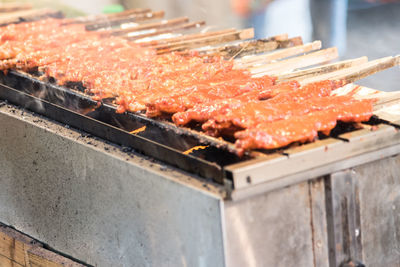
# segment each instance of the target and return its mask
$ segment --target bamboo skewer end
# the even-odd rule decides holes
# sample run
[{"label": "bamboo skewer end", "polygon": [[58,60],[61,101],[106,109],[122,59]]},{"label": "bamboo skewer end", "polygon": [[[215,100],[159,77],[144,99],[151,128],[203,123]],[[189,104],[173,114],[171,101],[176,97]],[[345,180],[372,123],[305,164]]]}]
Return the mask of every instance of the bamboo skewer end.
[{"label": "bamboo skewer end", "polygon": [[[356,81],[376,73],[395,66],[400,64],[399,57],[394,57],[390,56],[388,57],[382,58],[371,61],[358,65],[349,68],[341,69],[323,75],[307,78],[301,81],[301,84],[304,85],[308,83],[325,80],[338,80],[343,81],[344,84],[348,84]],[[362,59],[365,60],[365,58]]]},{"label": "bamboo skewer end", "polygon": [[400,65],[400,55],[397,55],[393,58],[395,58],[395,65],[398,66]]},{"label": "bamboo skewer end", "polygon": [[244,30],[240,32],[239,37],[241,40],[254,38],[254,28],[247,28],[249,29],[244,29]]},{"label": "bamboo skewer end", "polygon": [[317,49],[321,49],[322,45],[322,42],[319,40],[317,40],[311,43],[312,47],[312,49],[317,50]]}]

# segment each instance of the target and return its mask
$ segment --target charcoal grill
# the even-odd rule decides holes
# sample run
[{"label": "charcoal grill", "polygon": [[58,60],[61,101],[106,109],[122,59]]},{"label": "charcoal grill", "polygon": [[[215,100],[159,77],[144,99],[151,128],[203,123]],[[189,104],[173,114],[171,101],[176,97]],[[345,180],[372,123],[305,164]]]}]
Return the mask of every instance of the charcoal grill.
[{"label": "charcoal grill", "polygon": [[[1,193],[0,221],[12,225],[70,255],[93,265],[106,266],[129,266],[133,264],[159,266],[167,265],[180,266],[341,266],[359,261],[372,265],[384,262],[388,265],[399,262],[399,257],[390,250],[398,245],[398,239],[387,234],[399,230],[392,212],[400,205],[398,196],[400,153],[400,116],[383,112],[388,105],[395,106],[399,100],[398,95],[383,97],[375,116],[368,122],[360,125],[338,125],[329,136],[321,136],[316,142],[269,151],[250,151],[243,157],[238,157],[234,145],[227,141],[207,136],[195,129],[177,127],[167,120],[151,119],[139,113],[116,114],[112,101],[104,100],[100,105],[83,92],[79,84],[61,87],[50,81],[41,81],[35,75],[13,70],[0,76],[0,98],[8,102],[0,107],[0,134],[5,137],[0,141]],[[350,82],[379,70],[398,64],[398,57],[361,66],[351,65],[356,61],[334,63],[322,67],[278,74],[287,68],[288,62],[278,60],[269,71],[283,80],[295,77],[303,82],[317,78],[343,77]],[[299,48],[298,38],[290,39],[281,36],[263,40],[242,42],[209,48],[205,51],[225,51],[228,58],[233,55],[268,51],[281,47],[293,47],[293,50],[280,50],[260,57],[273,59],[311,51],[315,45]],[[289,62],[299,68],[324,62],[334,54],[334,49],[311,56],[307,55],[298,60],[290,57]],[[225,34],[218,42],[228,41],[239,32],[231,32],[228,39]],[[93,29],[104,26],[101,21],[89,24]],[[372,227],[377,221],[385,225],[385,230]],[[188,42],[182,42],[172,48],[187,48]],[[209,39],[202,39],[195,47],[209,43]],[[369,195],[376,196],[377,202],[370,201]],[[387,242],[375,244],[383,236]],[[243,57],[242,64],[252,61]]]},{"label": "charcoal grill", "polygon": [[[177,127],[169,122],[148,118],[143,115],[129,112],[124,114],[117,114],[115,105],[104,103],[100,106],[88,96],[78,91],[39,80],[28,74],[16,71],[12,71],[5,75],[1,75],[2,89],[0,93],[1,98],[62,123],[123,146],[131,147],[137,151],[187,171],[215,181],[222,184],[227,180],[232,181],[235,188],[235,197],[241,195],[240,190],[248,191],[256,185],[256,192],[262,188],[274,189],[286,184],[280,179],[277,186],[270,182],[281,177],[288,177],[288,184],[297,179],[291,177],[309,177],[303,173],[317,166],[325,166],[313,175],[317,177],[335,170],[334,166],[346,167],[346,160],[342,161],[342,155],[346,153],[350,157],[355,157],[380,148],[397,144],[397,125],[375,117],[369,122],[375,125],[373,129],[355,129],[350,127],[351,132],[347,132],[349,127],[339,124],[330,137],[326,137],[314,143],[303,145],[299,147],[260,152],[249,152],[243,157],[238,157],[235,147],[229,142],[208,136],[200,132],[187,128]],[[203,147],[190,153],[184,153],[194,147]],[[138,129],[145,129],[137,133],[131,133]],[[377,139],[381,141],[375,145]],[[266,172],[269,178],[265,179]]]}]

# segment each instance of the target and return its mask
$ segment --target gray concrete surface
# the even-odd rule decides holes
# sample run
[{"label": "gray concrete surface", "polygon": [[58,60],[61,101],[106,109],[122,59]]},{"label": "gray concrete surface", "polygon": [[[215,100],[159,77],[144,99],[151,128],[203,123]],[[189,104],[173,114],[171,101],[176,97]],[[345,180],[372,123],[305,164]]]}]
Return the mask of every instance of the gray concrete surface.
[{"label": "gray concrete surface", "polygon": [[109,145],[75,131],[53,123],[24,111],[3,104],[0,108],[0,221],[5,223],[46,243],[56,249],[92,265],[108,267],[117,266],[224,266],[223,240],[221,218],[221,201],[223,196],[218,192],[218,188],[209,183],[205,188],[204,183],[191,176],[132,153],[128,154],[121,152],[117,146]]},{"label": "gray concrete surface", "polygon": [[[346,53],[342,55],[342,58],[353,58],[367,55],[370,60],[382,57],[396,55],[400,54],[400,3],[387,4],[367,9],[351,10],[348,12],[347,33],[347,49]],[[396,91],[400,90],[400,68],[393,68],[356,82],[365,86],[384,91]]]}]

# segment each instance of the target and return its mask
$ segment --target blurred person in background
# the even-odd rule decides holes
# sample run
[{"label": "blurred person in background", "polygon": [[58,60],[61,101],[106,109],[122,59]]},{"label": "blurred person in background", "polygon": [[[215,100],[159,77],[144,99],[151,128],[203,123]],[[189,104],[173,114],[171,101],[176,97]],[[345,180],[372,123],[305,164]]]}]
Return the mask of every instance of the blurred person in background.
[{"label": "blurred person in background", "polygon": [[338,48],[340,54],[343,54],[345,52],[347,43],[347,20],[348,0],[310,0],[310,13],[312,21],[313,37],[314,40],[321,40],[324,47],[332,47],[334,46]]},{"label": "blurred person in background", "polygon": [[255,34],[256,38],[263,38],[284,33],[287,33],[291,36],[301,36],[305,42],[311,41],[312,31],[309,7],[309,0],[231,0],[232,7],[234,12],[246,19],[246,26],[255,28]]},{"label": "blurred person in background", "polygon": [[347,47],[347,32],[348,28],[347,21],[349,11],[376,7],[383,4],[399,2],[399,0],[310,0],[310,6],[313,29],[313,39],[320,40],[322,41],[325,47],[336,46],[341,54],[345,54]]},{"label": "blurred person in background", "polygon": [[247,26],[255,28],[256,38],[263,38],[283,33],[287,33],[291,36],[301,36],[304,42],[308,42],[312,40],[321,40],[324,47],[329,47],[336,46],[340,53],[345,53],[347,44],[347,20],[348,10],[354,10],[375,7],[379,5],[387,3],[400,2],[399,0],[231,0],[233,10],[239,15],[246,18],[247,22]]}]

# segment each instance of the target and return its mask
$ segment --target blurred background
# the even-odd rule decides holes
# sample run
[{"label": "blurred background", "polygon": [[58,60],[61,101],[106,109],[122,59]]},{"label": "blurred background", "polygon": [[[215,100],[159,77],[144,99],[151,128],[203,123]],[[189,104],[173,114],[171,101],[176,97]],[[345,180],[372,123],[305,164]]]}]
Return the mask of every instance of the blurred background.
[{"label": "blurred background", "polygon": [[[68,16],[77,16],[85,14],[96,14],[104,12],[115,6],[126,9],[133,8],[148,7],[154,10],[164,10],[167,18],[187,16],[192,20],[206,20],[208,29],[213,29],[235,27],[239,28],[254,27],[257,39],[279,34],[287,33],[291,36],[302,36],[304,43],[313,40],[321,40],[324,47],[336,46],[339,50],[340,59],[354,58],[366,55],[370,60],[382,57],[400,54],[400,0],[220,0],[216,1],[206,0],[70,0],[40,0],[26,1],[20,0],[17,2],[30,2],[36,7],[50,7],[62,10]],[[400,77],[398,69],[393,68],[362,80],[357,83],[372,88],[387,91],[400,90]],[[1,2],[11,2],[13,1],[2,0]]]}]

